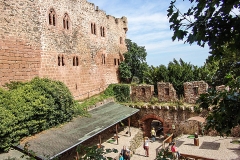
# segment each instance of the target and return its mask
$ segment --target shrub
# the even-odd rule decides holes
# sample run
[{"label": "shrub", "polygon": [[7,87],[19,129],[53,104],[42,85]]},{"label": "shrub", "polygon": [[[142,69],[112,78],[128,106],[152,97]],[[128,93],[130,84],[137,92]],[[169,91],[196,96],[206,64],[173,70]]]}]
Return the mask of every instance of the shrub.
[{"label": "shrub", "polygon": [[13,145],[17,144],[21,138],[37,133],[41,131],[65,122],[70,121],[73,117],[74,113],[74,109],[77,104],[74,100],[69,90],[63,83],[58,81],[54,81],[47,79],[34,78],[32,81],[24,83],[16,83],[14,82],[6,85],[10,87],[8,91],[1,89],[0,90],[0,151],[6,151]]}]

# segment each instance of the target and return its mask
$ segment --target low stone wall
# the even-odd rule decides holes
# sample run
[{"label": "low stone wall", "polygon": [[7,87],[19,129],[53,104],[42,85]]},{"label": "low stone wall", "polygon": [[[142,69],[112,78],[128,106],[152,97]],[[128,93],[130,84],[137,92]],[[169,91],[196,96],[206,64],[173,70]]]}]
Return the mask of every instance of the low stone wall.
[{"label": "low stone wall", "polygon": [[137,148],[142,145],[143,141],[143,135],[142,131],[139,131],[133,138],[130,143],[130,148],[129,146],[130,152],[131,150],[134,155],[135,153]]}]

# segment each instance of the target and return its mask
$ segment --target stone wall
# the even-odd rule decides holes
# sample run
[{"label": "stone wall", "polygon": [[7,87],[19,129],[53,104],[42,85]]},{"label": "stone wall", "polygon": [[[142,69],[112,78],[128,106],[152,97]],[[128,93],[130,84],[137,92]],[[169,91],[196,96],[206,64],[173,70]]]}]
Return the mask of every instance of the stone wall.
[{"label": "stone wall", "polygon": [[183,134],[194,134],[197,130],[197,133],[199,129],[198,122],[196,121],[188,121],[189,118],[192,117],[199,115],[198,113],[194,112],[194,107],[189,107],[181,106],[183,107],[169,106],[146,106],[142,107],[136,106],[132,106],[132,107],[140,109],[140,111],[136,114],[131,117],[131,124],[132,126],[142,128],[143,132],[143,136],[147,136],[150,137],[151,126],[151,122],[154,120],[159,120],[163,125],[163,131],[164,135],[169,134],[167,133],[172,133],[176,136]]},{"label": "stone wall", "polygon": [[1,78],[0,85],[1,86],[10,81],[26,81],[31,79],[36,76],[59,80],[65,83],[73,94],[75,98],[82,99],[88,97],[89,93],[93,95],[98,93],[105,89],[108,84],[119,82],[118,77],[118,68],[119,62],[123,60],[123,53],[127,51],[125,43],[127,29],[127,17],[118,18],[108,15],[92,3],[90,3],[85,0],[38,0],[32,1],[26,0],[16,1],[18,0],[6,1],[1,0],[0,5],[2,12],[0,16],[0,20],[1,24],[0,31],[1,38],[0,43],[0,74]]},{"label": "stone wall", "polygon": [[186,82],[182,85],[184,85],[184,92],[185,102],[190,103],[196,103],[196,100],[199,98],[200,94],[206,93],[208,88],[208,84],[203,81],[193,81],[191,82]]},{"label": "stone wall", "polygon": [[171,83],[167,82],[166,83],[164,82],[159,82],[157,83],[158,93],[158,98],[160,102],[169,102],[177,100],[177,98],[176,91]]},{"label": "stone wall", "polygon": [[136,102],[137,101],[149,102],[151,99],[153,95],[154,91],[154,86],[152,85],[141,85],[137,86],[131,86],[131,96],[132,100]]}]

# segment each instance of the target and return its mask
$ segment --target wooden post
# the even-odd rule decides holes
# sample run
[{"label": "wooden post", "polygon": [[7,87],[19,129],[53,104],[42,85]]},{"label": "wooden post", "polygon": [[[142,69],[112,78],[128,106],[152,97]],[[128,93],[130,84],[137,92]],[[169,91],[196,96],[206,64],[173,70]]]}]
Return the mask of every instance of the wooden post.
[{"label": "wooden post", "polygon": [[101,135],[99,135],[99,141],[98,148],[101,148]]},{"label": "wooden post", "polygon": [[116,123],[116,134],[117,146],[118,144],[118,128]]},{"label": "wooden post", "polygon": [[128,131],[130,136],[131,136],[130,127],[130,118],[129,116],[128,121],[129,131]]}]

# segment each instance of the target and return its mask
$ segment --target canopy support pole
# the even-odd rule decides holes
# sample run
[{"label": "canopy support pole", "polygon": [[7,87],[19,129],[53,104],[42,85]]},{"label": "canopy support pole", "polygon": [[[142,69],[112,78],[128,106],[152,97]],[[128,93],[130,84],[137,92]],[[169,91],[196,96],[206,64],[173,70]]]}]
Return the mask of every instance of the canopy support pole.
[{"label": "canopy support pole", "polygon": [[131,136],[130,127],[130,118],[129,116],[128,121],[129,130],[128,133],[129,131],[129,136]]}]

